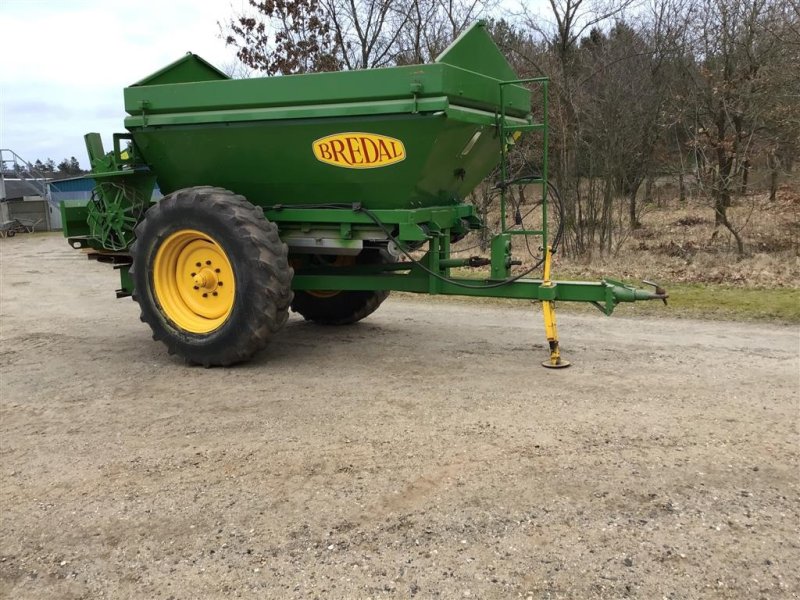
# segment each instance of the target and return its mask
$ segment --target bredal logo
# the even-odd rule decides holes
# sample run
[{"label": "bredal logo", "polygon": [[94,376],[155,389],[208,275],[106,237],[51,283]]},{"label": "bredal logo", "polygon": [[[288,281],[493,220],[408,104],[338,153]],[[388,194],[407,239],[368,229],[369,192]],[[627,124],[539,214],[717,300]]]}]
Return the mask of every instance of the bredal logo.
[{"label": "bredal logo", "polygon": [[374,168],[387,166],[404,160],[406,156],[404,145],[400,140],[383,135],[360,132],[345,132],[324,137],[313,142],[313,149],[315,156],[319,161],[339,167],[359,169]]}]

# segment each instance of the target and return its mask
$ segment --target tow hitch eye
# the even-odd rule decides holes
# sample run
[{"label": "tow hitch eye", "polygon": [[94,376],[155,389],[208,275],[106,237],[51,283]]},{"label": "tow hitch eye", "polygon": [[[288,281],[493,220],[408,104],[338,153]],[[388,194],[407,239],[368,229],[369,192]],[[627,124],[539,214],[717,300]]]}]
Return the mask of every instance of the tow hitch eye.
[{"label": "tow hitch eye", "polygon": [[644,280],[641,282],[645,285],[653,286],[654,290],[654,298],[661,299],[666,306],[667,304],[667,300],[669,296],[666,290],[662,287],[656,283],[648,280]]}]

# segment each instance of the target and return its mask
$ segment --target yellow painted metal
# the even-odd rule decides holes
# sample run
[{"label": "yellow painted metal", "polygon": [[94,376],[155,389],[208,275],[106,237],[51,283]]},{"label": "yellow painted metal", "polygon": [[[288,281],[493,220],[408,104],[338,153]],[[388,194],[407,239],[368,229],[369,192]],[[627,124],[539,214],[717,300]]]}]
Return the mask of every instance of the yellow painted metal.
[{"label": "yellow painted metal", "polygon": [[232,312],[235,295],[235,276],[230,260],[221,245],[205,233],[190,228],[173,233],[163,241],[157,251],[153,266],[153,288],[156,299],[164,314],[177,328],[190,333],[205,334],[212,332],[223,325]]},{"label": "yellow painted metal", "polygon": [[548,341],[557,341],[558,337],[555,316],[555,312],[552,301],[542,301],[543,314],[545,323],[545,331]]},{"label": "yellow painted metal", "polygon": [[552,247],[548,246],[546,249],[544,265],[543,270],[543,283],[549,285],[547,286],[552,286],[551,277],[552,255]]},{"label": "yellow painted metal", "polygon": [[[356,264],[356,257],[348,255],[337,255],[329,261],[329,266],[351,266]],[[305,292],[310,295],[319,298],[328,298],[333,297],[341,293],[341,290],[306,290]]]},{"label": "yellow painted metal", "polygon": [[[549,344],[550,352],[550,359],[541,364],[548,368],[561,368],[568,367],[571,363],[561,358],[558,338],[555,309],[555,303],[550,300],[542,300],[542,307],[546,336]],[[554,286],[551,280],[552,247],[548,246],[545,252],[545,257],[543,275],[543,282],[540,288],[550,288]]]},{"label": "yellow painted metal", "polygon": [[306,290],[306,293],[312,296],[319,298],[328,298],[333,297],[339,295],[342,291],[332,290]]},{"label": "yellow painted metal", "polygon": [[314,155],[318,161],[335,166],[354,169],[367,169],[387,166],[405,160],[406,154],[404,145],[401,140],[387,136],[362,132],[344,132],[331,135],[315,140],[312,145]]}]

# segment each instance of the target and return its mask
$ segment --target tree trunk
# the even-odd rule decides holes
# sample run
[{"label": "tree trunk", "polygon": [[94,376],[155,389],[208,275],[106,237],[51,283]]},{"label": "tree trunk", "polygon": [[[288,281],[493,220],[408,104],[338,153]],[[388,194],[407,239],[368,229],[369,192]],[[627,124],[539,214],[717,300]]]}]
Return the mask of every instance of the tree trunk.
[{"label": "tree trunk", "polygon": [[641,178],[637,177],[635,181],[631,183],[630,188],[628,191],[629,203],[629,221],[631,229],[638,229],[642,227],[642,223],[638,220],[637,201],[638,190],[641,185]]},{"label": "tree trunk", "polygon": [[750,169],[750,159],[744,159],[742,166],[742,177],[740,191],[740,195],[746,195],[748,186],[748,182]]},{"label": "tree trunk", "polygon": [[637,218],[637,214],[636,193],[632,192],[629,196],[629,221],[631,229],[637,229],[641,227],[641,222],[640,224]]},{"label": "tree trunk", "polygon": [[480,190],[479,210],[481,219],[484,225],[480,230],[480,237],[479,242],[481,251],[484,252],[488,250],[490,239],[490,232],[491,228],[489,222],[489,205],[491,201],[491,191],[488,185],[484,182],[478,189]]},{"label": "tree trunk", "polygon": [[525,186],[523,185],[517,186],[518,196],[517,210],[515,211],[514,220],[515,224],[521,226],[523,223],[523,212],[522,210],[526,203],[525,190]]},{"label": "tree trunk", "polygon": [[737,248],[737,253],[739,259],[743,258],[745,254],[743,241],[739,233],[734,228],[727,217],[726,211],[724,194],[719,194],[715,199],[715,205],[716,221],[717,225],[722,225],[731,233],[735,240]]},{"label": "tree trunk", "polygon": [[727,154],[722,145],[720,144],[717,149],[717,160],[718,170],[715,177],[715,182],[713,194],[714,201],[715,221],[715,227],[724,226],[732,235],[736,242],[738,258],[744,258],[744,246],[742,238],[729,221],[727,215],[727,209],[731,204],[731,193],[730,186],[733,164],[733,157]]},{"label": "tree trunk", "polygon": [[525,187],[524,185],[520,185],[519,187],[518,185],[518,190],[519,206],[521,207],[525,205],[527,201],[525,195]]},{"label": "tree trunk", "polygon": [[603,193],[600,234],[598,247],[601,255],[607,250],[610,252],[612,242],[613,224],[613,208],[614,188],[612,176],[605,177],[605,183]]},{"label": "tree trunk", "polygon": [[714,197],[715,224],[715,228],[723,225],[727,218],[726,212],[728,204],[726,198],[726,194],[719,190]]},{"label": "tree trunk", "polygon": [[723,116],[718,124],[720,133],[720,140],[718,143],[716,151],[717,157],[717,171],[714,177],[714,188],[713,193],[715,217],[715,226],[723,225],[728,222],[726,211],[731,204],[731,194],[730,189],[731,173],[733,166],[733,157],[728,154],[724,147],[723,141],[724,141],[725,124]]},{"label": "tree trunk", "polygon": [[679,201],[681,205],[685,205],[686,201],[686,191],[683,170],[679,174]]},{"label": "tree trunk", "polygon": [[650,204],[653,202],[653,198],[654,178],[648,174],[646,179],[645,188],[645,196],[644,200],[645,204]]},{"label": "tree trunk", "polygon": [[778,166],[779,162],[773,152],[771,152],[768,157],[768,163],[770,170],[770,190],[769,201],[774,202],[777,198],[777,193],[779,174]]}]

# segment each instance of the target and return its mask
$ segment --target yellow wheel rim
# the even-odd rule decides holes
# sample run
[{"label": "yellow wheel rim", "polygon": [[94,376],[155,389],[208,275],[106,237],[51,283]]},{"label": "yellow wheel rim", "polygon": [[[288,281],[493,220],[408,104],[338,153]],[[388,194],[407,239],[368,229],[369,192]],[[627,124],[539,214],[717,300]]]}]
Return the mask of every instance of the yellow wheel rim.
[{"label": "yellow wheel rim", "polygon": [[306,290],[306,293],[312,296],[319,298],[328,298],[336,296],[341,293],[341,291],[335,290]]},{"label": "yellow wheel rim", "polygon": [[[351,266],[356,264],[355,256],[340,255],[336,255],[334,259],[329,262],[329,266]],[[340,294],[341,290],[306,290],[306,293],[317,298],[328,298],[336,296]]]},{"label": "yellow wheel rim", "polygon": [[167,318],[177,327],[188,332],[201,334],[210,333],[223,325],[232,312],[235,295],[235,279],[232,266],[225,251],[213,238],[199,231],[186,229],[175,232],[163,241],[156,253],[153,270],[153,285],[156,298]]}]

